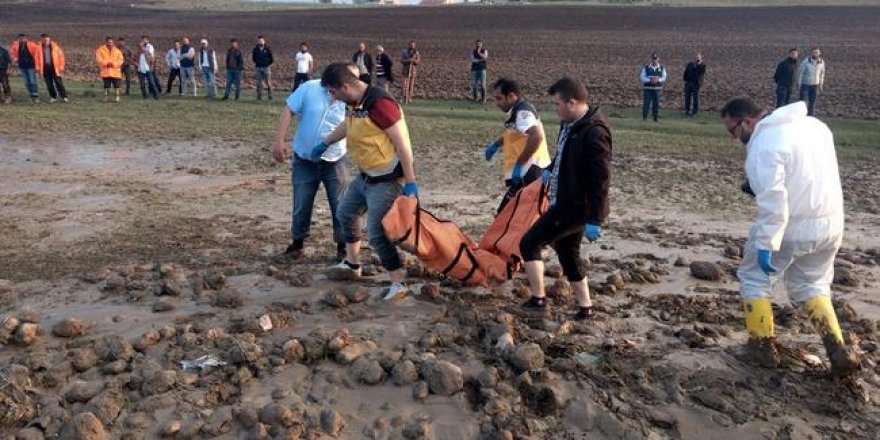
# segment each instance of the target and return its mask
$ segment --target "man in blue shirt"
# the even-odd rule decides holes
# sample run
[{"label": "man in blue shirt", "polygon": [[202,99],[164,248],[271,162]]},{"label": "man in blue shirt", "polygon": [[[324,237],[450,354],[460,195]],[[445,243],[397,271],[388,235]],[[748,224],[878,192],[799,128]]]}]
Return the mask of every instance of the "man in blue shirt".
[{"label": "man in blue shirt", "polygon": [[[327,194],[333,226],[333,237],[337,247],[337,258],[341,260],[345,255],[345,246],[340,225],[336,218],[338,202],[345,188],[347,181],[346,139],[330,145],[325,151],[314,151],[315,146],[345,120],[346,107],[343,102],[333,100],[319,80],[311,80],[304,83],[288,97],[285,109],[280,116],[273,153],[275,160],[279,162],[291,161],[293,196],[292,223],[291,231],[292,241],[284,253],[284,258],[299,259],[304,255],[304,239],[309,236],[314,199],[322,182]],[[284,139],[293,116],[300,118],[292,144],[292,154],[285,144]]]}]

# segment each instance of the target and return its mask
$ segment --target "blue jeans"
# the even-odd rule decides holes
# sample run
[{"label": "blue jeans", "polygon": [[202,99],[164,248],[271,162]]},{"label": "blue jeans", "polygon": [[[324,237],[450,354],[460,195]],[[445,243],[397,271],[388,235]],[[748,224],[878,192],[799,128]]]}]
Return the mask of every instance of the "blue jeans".
[{"label": "blue jeans", "polygon": [[473,100],[477,101],[478,95],[477,97],[478,90],[480,94],[480,100],[485,102],[486,89],[486,85],[487,71],[484,69],[480,70],[472,70],[472,85],[471,87]]},{"label": "blue jeans", "polygon": [[776,90],[776,108],[778,108],[789,104],[791,97],[792,87],[785,85],[777,85]]},{"label": "blue jeans", "polygon": [[362,174],[358,174],[348,186],[344,193],[337,213],[337,217],[341,225],[345,243],[358,243],[362,237],[360,220],[363,215],[367,215],[366,226],[368,241],[373,250],[379,257],[384,268],[390,272],[402,268],[401,260],[396,248],[386,236],[382,223],[383,218],[401,192],[401,185],[395,181],[367,184]]},{"label": "blue jeans", "polygon": [[293,159],[291,180],[293,189],[291,235],[293,240],[302,240],[309,236],[314,200],[321,184],[323,183],[329,204],[332,218],[334,243],[343,243],[342,228],[337,216],[339,202],[348,179],[347,170],[347,161],[345,157],[336,162],[329,162],[325,161],[315,162],[306,160],[294,155]]},{"label": "blue jeans", "polygon": [[801,85],[800,90],[800,100],[807,102],[808,112],[809,116],[815,116],[815,106],[818,96],[818,85]]},{"label": "blue jeans", "polygon": [[180,79],[182,86],[183,94],[187,93],[188,84],[192,84],[193,95],[196,96],[197,94],[197,85],[196,81],[193,67],[182,67],[180,71]]},{"label": "blue jeans", "polygon": [[207,97],[210,98],[216,97],[217,94],[215,78],[215,73],[212,68],[208,67],[204,67],[200,70],[202,70],[203,77],[203,81],[207,90]]},{"label": "blue jeans", "polygon": [[226,84],[225,89],[224,98],[228,98],[232,88],[234,84],[235,87],[235,94],[234,96],[236,100],[239,99],[241,86],[242,72],[241,70],[227,70],[226,75]]},{"label": "blue jeans", "polygon": [[38,87],[36,71],[34,68],[27,69],[23,68],[20,68],[20,73],[25,84],[27,90],[31,98],[38,98]]},{"label": "blue jeans", "polygon": [[650,107],[652,111],[653,120],[658,120],[660,107],[660,96],[661,90],[647,89],[643,89],[643,98],[642,115],[643,119],[647,119],[649,108]]},{"label": "blue jeans", "polygon": [[158,99],[158,95],[159,91],[158,84],[156,84],[154,76],[152,72],[138,72],[139,83],[142,95],[143,98],[147,98],[147,91],[154,99]]}]

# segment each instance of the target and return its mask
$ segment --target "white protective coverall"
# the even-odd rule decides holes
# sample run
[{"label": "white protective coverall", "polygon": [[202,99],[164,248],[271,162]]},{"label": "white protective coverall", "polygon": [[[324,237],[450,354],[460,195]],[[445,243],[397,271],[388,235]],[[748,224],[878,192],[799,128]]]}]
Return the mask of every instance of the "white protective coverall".
[{"label": "white protective coverall", "polygon": [[830,286],[833,280],[835,256],[842,242],[844,221],[842,192],[832,132],[817,118],[807,116],[807,105],[802,101],[779,108],[758,123],[747,145],[746,173],[758,206],[757,220],[751,229],[738,275],[741,285],[741,296],[747,299],[769,297],[775,280],[762,271],[757,261],[759,250],[772,250],[772,265],[784,282],[791,301],[797,306],[816,296],[830,296]]}]

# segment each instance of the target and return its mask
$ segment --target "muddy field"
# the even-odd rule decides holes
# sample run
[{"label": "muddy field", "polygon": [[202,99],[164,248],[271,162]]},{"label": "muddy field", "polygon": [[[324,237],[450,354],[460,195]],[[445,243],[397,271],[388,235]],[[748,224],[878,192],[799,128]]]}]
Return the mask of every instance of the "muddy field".
[{"label": "muddy field", "polygon": [[[823,347],[802,312],[789,307],[784,291],[778,292],[777,329],[784,351],[784,366],[776,370],[757,368],[741,351],[746,337],[734,273],[754,210],[752,201],[738,191],[742,162],[734,156],[661,152],[617,141],[611,216],[600,242],[583,246],[598,318],[585,324],[568,320],[574,300],[551,251],[546,254],[553,314],[546,319],[526,319],[511,313],[526,293],[521,275],[506,294],[464,287],[425,272],[410,258],[409,283],[415,294],[393,305],[377,300],[388,276],[372,264],[363,283],[347,284],[328,281],[321,272],[333,259],[328,209],[321,193],[304,260],[278,261],[288,239],[291,188],[286,168],[269,163],[268,134],[254,141],[228,132],[207,136],[115,131],[85,135],[56,132],[49,123],[25,134],[0,126],[0,435],[11,438],[116,438],[573,439],[821,439],[876,438],[880,415],[879,250],[878,161],[847,159],[840,164],[847,204],[846,240],[836,262],[835,301],[844,332],[865,358],[862,372],[851,382],[830,379]],[[194,34],[210,23],[229,29],[237,19],[254,32],[310,28],[315,49],[341,52],[359,39],[333,27],[335,22],[395,23],[408,16],[426,25],[411,32],[426,43],[425,56],[479,36],[507,34],[500,28],[478,32],[479,16],[525,25],[533,13],[588,37],[618,59],[620,73],[633,70],[622,62],[651,49],[619,28],[631,22],[663,27],[664,48],[686,50],[690,41],[674,37],[671,22],[699,13],[701,34],[726,54],[777,51],[764,42],[784,37],[766,33],[760,48],[737,44],[734,35],[713,36],[707,29],[735,29],[712,10],[533,8],[474,9],[473,17],[457,9],[403,10],[396,17],[375,9],[356,19],[342,11],[276,14],[275,24],[259,25],[264,18],[178,15]],[[502,192],[497,170],[480,163],[478,147],[462,141],[416,145],[423,204],[439,217],[453,219],[472,237],[480,237]],[[65,35],[58,15],[36,15],[37,5],[3,9],[36,33],[48,22],[77,60],[76,45],[110,32],[158,22],[156,11],[74,9],[84,20]],[[858,70],[868,9],[823,9],[823,21],[850,20],[852,32],[822,36],[855,55],[834,62]],[[426,88],[439,94],[444,85],[458,87],[450,56],[445,66],[427,64]],[[563,70],[543,71],[528,59],[511,56],[505,68],[527,70],[533,90]],[[507,50],[541,54],[541,47],[567,45],[583,52],[597,47],[556,41],[548,34]],[[369,26],[363,37],[403,43],[406,38],[385,27]],[[727,12],[769,25],[780,9]],[[826,103],[845,113],[848,104],[829,85]],[[192,367],[203,355],[224,365]],[[207,108],[190,101],[171,102],[170,113],[180,105]],[[412,118],[414,134],[431,122]],[[746,86],[745,77],[736,77],[725,87]],[[866,66],[851,82],[872,78]],[[135,119],[128,102],[119,113]],[[289,47],[300,37],[289,35],[283,44]],[[597,82],[597,94],[614,95]],[[879,109],[863,96],[861,107]]]},{"label": "muddy field", "polygon": [[876,42],[880,37],[880,7],[826,7],[732,8],[512,7],[423,8],[305,11],[246,13],[169,12],[128,8],[129,1],[111,1],[95,6],[85,2],[71,2],[64,8],[47,7],[39,3],[5,7],[0,32],[10,38],[18,32],[53,33],[69,54],[71,75],[87,79],[96,74],[92,53],[106,35],[126,36],[134,43],[141,34],[149,34],[162,54],[174,39],[187,34],[194,43],[206,36],[224,55],[229,37],[241,39],[248,50],[255,35],[265,33],[278,63],[274,72],[277,84],[291,85],[293,54],[301,41],[308,41],[319,66],[350,57],[360,41],[383,45],[397,63],[403,46],[411,39],[419,41],[423,60],[416,96],[462,98],[469,94],[468,52],[477,38],[483,39],[490,52],[490,80],[502,75],[519,78],[530,92],[541,94],[552,81],[565,73],[583,78],[598,101],[637,106],[641,101],[637,74],[652,52],[659,52],[671,78],[663,97],[667,105],[681,105],[683,68],[695,50],[701,50],[709,68],[703,100],[710,107],[719,107],[726,99],[739,94],[762,96],[770,103],[774,98],[773,71],[790,47],[799,47],[804,54],[812,45],[822,46],[828,66],[826,85],[819,107],[820,114],[875,118],[880,117],[880,106],[874,86],[880,79],[875,66]]}]

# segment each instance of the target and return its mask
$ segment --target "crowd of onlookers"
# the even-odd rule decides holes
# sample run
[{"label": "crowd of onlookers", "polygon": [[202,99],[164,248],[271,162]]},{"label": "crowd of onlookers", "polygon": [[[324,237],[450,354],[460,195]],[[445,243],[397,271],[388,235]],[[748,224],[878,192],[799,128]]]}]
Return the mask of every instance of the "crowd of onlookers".
[{"label": "crowd of onlookers", "polygon": [[[121,94],[130,95],[133,79],[137,78],[142,97],[158,99],[160,95],[198,95],[199,76],[207,99],[239,100],[246,58],[237,39],[230,39],[224,60],[226,75],[223,96],[219,98],[217,74],[220,67],[215,49],[207,39],[201,39],[196,47],[186,36],[175,41],[162,57],[145,34],[136,46],[129,46],[124,38],[107,37],[95,54],[106,100],[118,101]],[[20,34],[8,51],[0,45],[0,96],[6,104],[12,102],[8,77],[9,67],[17,66],[32,102],[39,102],[38,75],[43,76],[49,95],[49,102],[69,102],[63,80],[66,65],[63,50],[48,34],[42,34],[39,42],[30,41],[26,34]],[[824,84],[825,66],[819,47],[812,47],[810,57],[799,63],[797,48],[792,48],[786,58],[778,64],[773,78],[776,84],[776,107],[787,105],[796,88],[800,99],[808,102],[809,115],[814,115],[816,102]],[[360,43],[350,61],[358,66],[361,81],[389,90],[394,82],[394,62],[382,45],[376,45],[372,54],[364,43]],[[639,79],[643,93],[642,116],[646,121],[650,113],[655,121],[659,121],[661,93],[668,80],[668,72],[657,53],[652,53],[650,61],[639,70]],[[251,52],[256,99],[273,99],[272,68],[275,58],[263,35],[259,35]],[[683,70],[684,93],[683,100],[686,116],[697,116],[700,108],[700,95],[707,69],[701,53],[697,52]],[[485,103],[489,52],[478,39],[469,57],[471,76],[471,96],[474,101]],[[400,88],[403,102],[410,102],[413,96],[421,55],[414,40],[400,54]],[[303,42],[294,56],[293,91],[314,76],[316,63],[308,44]],[[156,71],[163,60],[168,72],[164,87]]]}]

